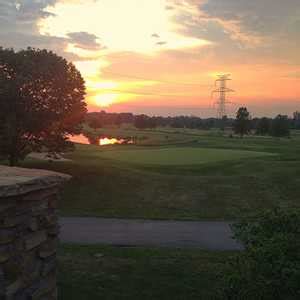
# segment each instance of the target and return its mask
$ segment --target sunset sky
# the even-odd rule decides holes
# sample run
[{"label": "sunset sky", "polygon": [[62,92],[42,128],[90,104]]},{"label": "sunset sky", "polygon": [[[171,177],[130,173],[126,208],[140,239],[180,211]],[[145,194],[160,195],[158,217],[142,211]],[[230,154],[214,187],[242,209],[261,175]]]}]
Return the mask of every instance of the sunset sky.
[{"label": "sunset sky", "polygon": [[74,63],[85,78],[88,93],[87,100],[89,110],[126,111],[159,115],[191,114],[206,117],[216,115],[211,96],[211,92],[217,74],[230,73],[233,79],[229,84],[235,91],[230,97],[232,104],[228,105],[228,112],[231,116],[239,105],[246,105],[253,114],[272,116],[280,112],[291,115],[294,110],[300,110],[300,0],[123,0],[0,0],[0,44],[4,47],[24,48],[28,46],[51,49]]}]

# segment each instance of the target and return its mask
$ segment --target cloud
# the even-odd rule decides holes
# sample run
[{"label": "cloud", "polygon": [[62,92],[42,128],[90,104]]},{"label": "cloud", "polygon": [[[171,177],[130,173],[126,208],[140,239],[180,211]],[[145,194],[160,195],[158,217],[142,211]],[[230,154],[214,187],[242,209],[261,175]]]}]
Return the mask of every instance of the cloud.
[{"label": "cloud", "polygon": [[48,6],[54,4],[56,0],[22,0],[16,1],[6,0],[2,0],[0,4],[0,23],[1,29],[9,32],[28,33],[37,33],[37,22],[39,19],[48,17],[51,14],[43,10]]},{"label": "cloud", "polygon": [[157,33],[153,33],[151,36],[151,37],[156,38],[160,38],[160,37]]},{"label": "cloud", "polygon": [[70,60],[80,60],[81,58],[77,55],[73,53],[67,52],[65,50],[70,42],[75,43],[78,47],[87,49],[97,49],[101,47],[96,41],[97,37],[85,32],[72,33],[67,37],[61,37],[45,35],[41,35],[39,32],[38,23],[40,20],[55,15],[52,13],[44,11],[50,5],[54,5],[57,0],[21,0],[14,2],[10,0],[1,0],[0,5],[0,34],[1,46],[9,48],[22,49],[29,47],[50,49]]},{"label": "cloud", "polygon": [[246,0],[207,0],[204,4],[200,5],[200,9],[208,16],[217,18],[226,21],[235,21],[241,26],[242,30],[263,35],[267,35],[272,33],[281,32],[292,19],[300,16],[300,9],[299,0],[254,0],[250,1]]},{"label": "cloud", "polygon": [[300,27],[296,26],[300,19],[300,9],[299,0],[250,0],[252,1],[244,0],[208,0],[203,3],[199,4],[198,7],[205,19],[217,22],[222,25],[225,30],[230,34],[232,38],[247,43],[251,43],[255,46],[260,45],[271,44],[279,39],[282,40],[288,40],[290,36],[290,29],[294,27],[299,37],[300,35]]},{"label": "cloud", "polygon": [[296,65],[300,64],[299,48],[300,40],[300,9],[299,0],[288,0],[284,1],[280,0],[208,0],[170,0],[176,12],[174,22],[178,25],[177,30],[185,35],[209,40],[213,42],[214,47],[208,47],[204,50],[214,56],[217,61],[231,63],[237,63],[241,62],[248,63],[273,62],[282,63],[288,63]]},{"label": "cloud", "polygon": [[13,1],[7,0],[2,0],[0,3],[0,38],[2,46],[7,47],[23,48],[28,46],[37,47],[44,47],[49,45],[59,44],[63,44],[65,40],[52,37],[43,37],[39,35],[37,24],[40,19],[48,17],[51,14],[44,11],[47,6],[55,3],[55,0],[32,0],[34,1],[26,0]]},{"label": "cloud", "polygon": [[165,45],[168,43],[165,41],[160,41],[156,43],[156,45],[161,46]]},{"label": "cloud", "polygon": [[69,38],[71,43],[72,43],[78,48],[80,48],[88,50],[99,50],[105,48],[97,42],[98,38],[96,35],[88,33],[89,32],[71,32],[73,33],[68,33],[67,35]]}]

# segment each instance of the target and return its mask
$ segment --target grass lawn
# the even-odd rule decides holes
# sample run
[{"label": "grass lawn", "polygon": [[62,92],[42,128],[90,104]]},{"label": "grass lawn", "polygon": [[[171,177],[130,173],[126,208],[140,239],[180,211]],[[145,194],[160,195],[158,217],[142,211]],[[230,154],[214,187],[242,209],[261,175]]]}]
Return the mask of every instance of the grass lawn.
[{"label": "grass lawn", "polygon": [[129,248],[117,248],[111,247],[62,245],[59,254],[59,270],[58,275],[59,299],[69,300],[108,299],[116,300],[121,299],[150,299],[170,300],[181,299],[214,299],[221,279],[220,275],[225,266],[226,259],[234,253],[222,252],[208,252],[196,250]]},{"label": "grass lawn", "polygon": [[[51,163],[39,161],[27,160],[23,166],[49,169],[67,173],[73,176],[72,180],[65,186],[60,204],[60,214],[65,215],[162,219],[209,220],[231,220],[239,217],[244,214],[275,206],[300,207],[300,136],[295,134],[291,139],[275,139],[267,137],[248,137],[244,139],[205,135],[201,130],[195,142],[189,142],[184,145],[180,144],[159,145],[159,138],[154,146],[107,146],[103,147],[87,145],[77,145],[76,151],[67,156],[73,161]],[[182,134],[171,133],[179,141]],[[153,134],[166,135],[156,130]],[[196,135],[194,131],[190,134]]]},{"label": "grass lawn", "polygon": [[269,153],[262,152],[239,150],[217,149],[193,147],[174,147],[170,148],[148,149],[138,149],[129,151],[128,149],[116,151],[102,151],[98,153],[101,157],[124,162],[143,165],[144,164],[149,165],[168,166],[168,165],[172,166],[193,165],[232,160],[255,157],[259,157],[273,155]]}]

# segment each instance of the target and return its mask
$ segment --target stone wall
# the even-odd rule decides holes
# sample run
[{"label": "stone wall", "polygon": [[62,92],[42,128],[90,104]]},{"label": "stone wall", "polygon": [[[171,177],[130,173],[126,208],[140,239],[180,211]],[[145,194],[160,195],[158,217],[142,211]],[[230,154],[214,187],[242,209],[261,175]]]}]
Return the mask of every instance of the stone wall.
[{"label": "stone wall", "polygon": [[56,278],[56,254],[59,230],[57,211],[56,213],[59,189],[63,181],[67,180],[69,176],[57,173],[47,171],[12,168],[0,166],[0,299],[57,299]]}]

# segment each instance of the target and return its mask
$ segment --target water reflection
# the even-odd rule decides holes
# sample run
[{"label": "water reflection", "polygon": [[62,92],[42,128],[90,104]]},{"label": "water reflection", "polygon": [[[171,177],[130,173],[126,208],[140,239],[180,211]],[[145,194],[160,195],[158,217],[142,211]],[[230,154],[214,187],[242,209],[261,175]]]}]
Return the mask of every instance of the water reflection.
[{"label": "water reflection", "polygon": [[102,136],[96,136],[92,134],[80,134],[78,135],[70,136],[69,138],[71,142],[82,144],[87,144],[104,146],[107,145],[113,145],[117,144],[121,145],[128,144],[133,144],[133,139],[131,138],[118,138]]}]

